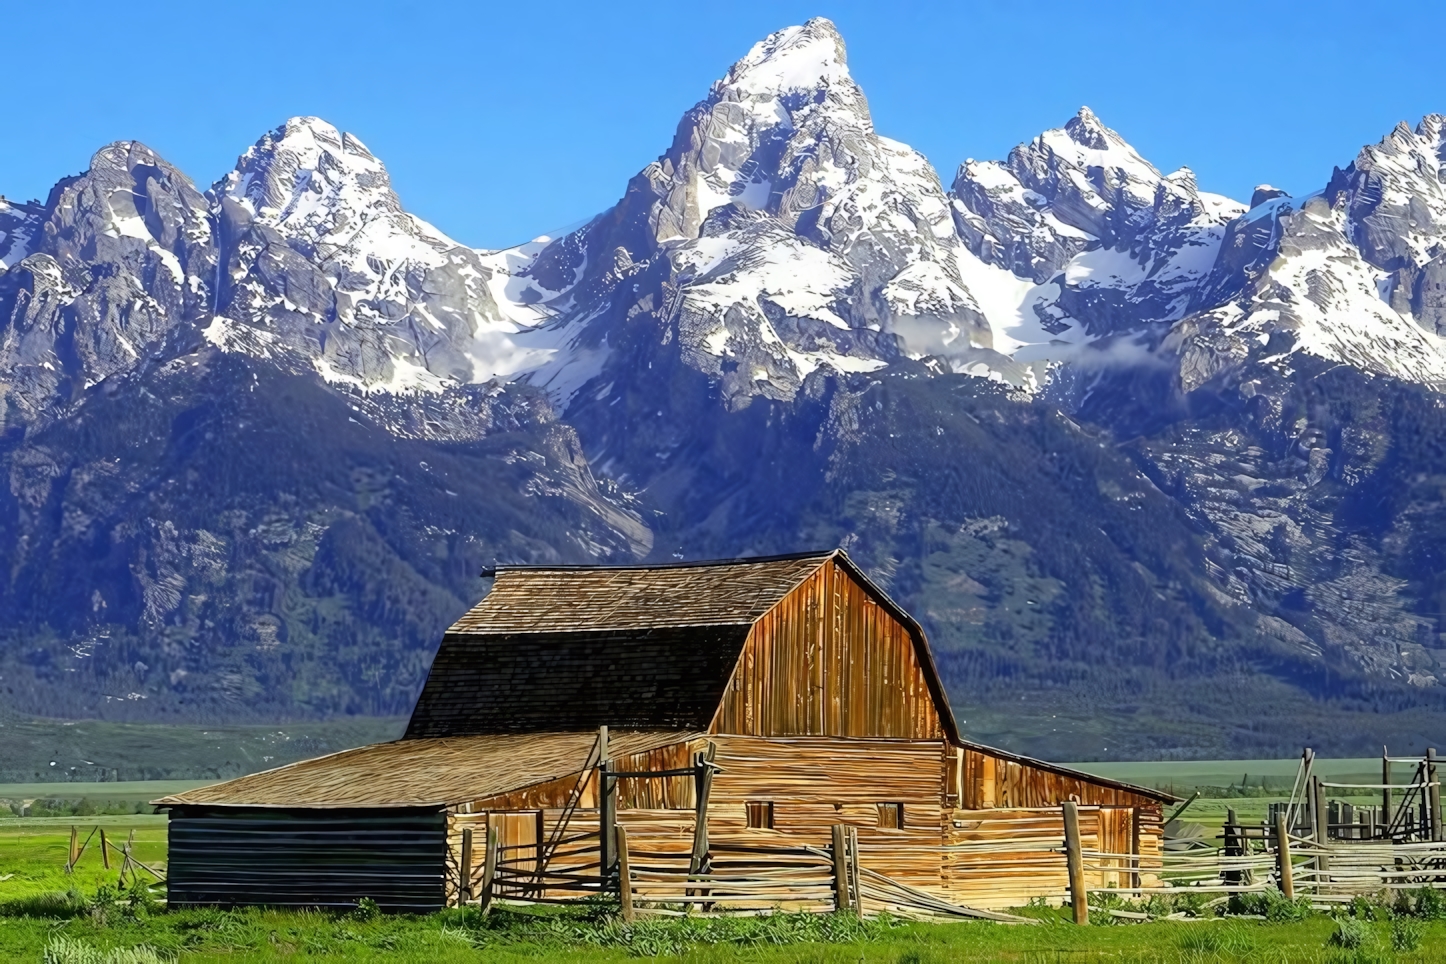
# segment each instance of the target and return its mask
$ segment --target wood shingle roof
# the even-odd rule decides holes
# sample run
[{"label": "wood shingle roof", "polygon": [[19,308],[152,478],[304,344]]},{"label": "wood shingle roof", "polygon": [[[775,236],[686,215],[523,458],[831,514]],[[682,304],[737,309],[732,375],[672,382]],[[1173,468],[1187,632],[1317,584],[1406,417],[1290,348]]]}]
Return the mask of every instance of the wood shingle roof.
[{"label": "wood shingle roof", "polygon": [[[444,739],[402,740],[347,750],[165,797],[152,803],[169,806],[194,805],[331,808],[441,806],[458,805],[556,780],[581,771],[592,761],[598,734],[593,731],[471,736]],[[689,732],[613,732],[609,735],[609,750],[613,756],[625,756],[687,741],[698,734]]]},{"label": "wood shingle roof", "polygon": [[448,634],[526,633],[631,630],[693,626],[751,625],[836,553],[816,553],[677,565],[621,567],[564,566],[560,567],[498,567],[491,592],[451,627]]}]

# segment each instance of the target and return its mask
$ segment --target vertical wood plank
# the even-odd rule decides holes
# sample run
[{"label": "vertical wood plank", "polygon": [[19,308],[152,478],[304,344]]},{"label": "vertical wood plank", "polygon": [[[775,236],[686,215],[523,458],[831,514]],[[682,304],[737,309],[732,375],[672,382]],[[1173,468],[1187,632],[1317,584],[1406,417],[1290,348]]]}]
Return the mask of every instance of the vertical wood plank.
[{"label": "vertical wood plank", "polygon": [[836,910],[841,911],[849,910],[851,906],[846,846],[846,825],[836,823],[832,828],[832,852]]},{"label": "vertical wood plank", "polygon": [[1435,843],[1443,840],[1443,816],[1441,812],[1441,794],[1437,769],[1438,758],[1436,748],[1432,747],[1427,749],[1426,758],[1426,778],[1428,785],[1428,799],[1430,814],[1430,839]]}]

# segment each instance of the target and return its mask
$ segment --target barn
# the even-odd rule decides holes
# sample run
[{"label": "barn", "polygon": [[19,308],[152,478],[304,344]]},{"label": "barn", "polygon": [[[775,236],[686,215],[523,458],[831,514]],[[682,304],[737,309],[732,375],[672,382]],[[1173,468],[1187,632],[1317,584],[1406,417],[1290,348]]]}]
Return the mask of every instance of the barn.
[{"label": "barn", "polygon": [[1060,805],[1072,800],[1095,886],[1139,886],[1142,867],[1161,852],[1162,808],[1171,796],[970,742],[959,732],[922,629],[848,558],[840,551],[659,566],[501,567],[488,596],[447,630],[403,738],[293,764],[157,800],[169,813],[169,899],[172,905],[350,906],[364,896],[391,910],[427,910],[492,896],[550,900],[615,888],[665,891],[669,872],[692,883],[677,899],[704,901],[694,884],[708,879],[707,907],[723,906],[721,881],[759,880],[765,906],[818,896],[814,857],[844,850],[869,879],[955,905],[999,909],[1064,891],[1064,864],[1040,859],[1064,834]]}]

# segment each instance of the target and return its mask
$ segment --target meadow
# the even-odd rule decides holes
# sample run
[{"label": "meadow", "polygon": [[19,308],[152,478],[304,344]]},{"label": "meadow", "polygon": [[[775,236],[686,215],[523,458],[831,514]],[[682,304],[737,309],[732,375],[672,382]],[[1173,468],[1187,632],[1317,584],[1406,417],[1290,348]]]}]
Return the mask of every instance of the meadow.
[{"label": "meadow", "polygon": [[[1251,913],[1138,923],[1096,912],[1089,927],[1075,927],[1056,908],[1024,908],[1037,926],[986,923],[922,924],[831,915],[788,915],[727,920],[648,919],[624,925],[605,904],[561,912],[500,908],[487,916],[459,910],[424,916],[385,916],[364,905],[348,913],[259,910],[163,910],[163,889],[118,885],[119,857],[104,869],[94,838],[72,874],[64,870],[72,825],[83,838],[99,825],[119,844],[134,832],[135,856],[148,866],[164,870],[166,825],[164,815],[102,812],[108,804],[131,805],[202,781],[173,781],[0,785],[0,798],[91,804],[91,814],[0,818],[0,960],[74,964],[131,964],[324,960],[373,962],[584,961],[662,960],[919,964],[961,960],[1065,964],[1069,962],[1306,962],[1366,964],[1441,960],[1446,943],[1446,902],[1398,908],[1364,902],[1331,915],[1284,904],[1235,908]],[[1171,787],[1182,796],[1202,787],[1232,794],[1196,800],[1185,816],[1214,829],[1230,805],[1244,818],[1287,793],[1296,761],[1197,762],[1082,764],[1080,768],[1135,782]],[[1364,783],[1379,760],[1322,761],[1319,772]]]}]

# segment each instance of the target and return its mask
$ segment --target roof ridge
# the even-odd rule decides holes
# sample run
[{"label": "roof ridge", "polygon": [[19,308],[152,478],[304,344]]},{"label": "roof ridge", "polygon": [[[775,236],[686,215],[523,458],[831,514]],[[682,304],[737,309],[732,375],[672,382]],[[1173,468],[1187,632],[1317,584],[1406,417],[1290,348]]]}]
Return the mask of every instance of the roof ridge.
[{"label": "roof ridge", "polygon": [[483,568],[481,575],[485,578],[491,578],[504,571],[626,571],[630,570],[647,571],[757,564],[817,558],[821,560],[841,555],[846,557],[845,549],[839,548],[760,556],[745,556],[719,559],[660,563],[620,565],[614,564],[504,564]]}]

